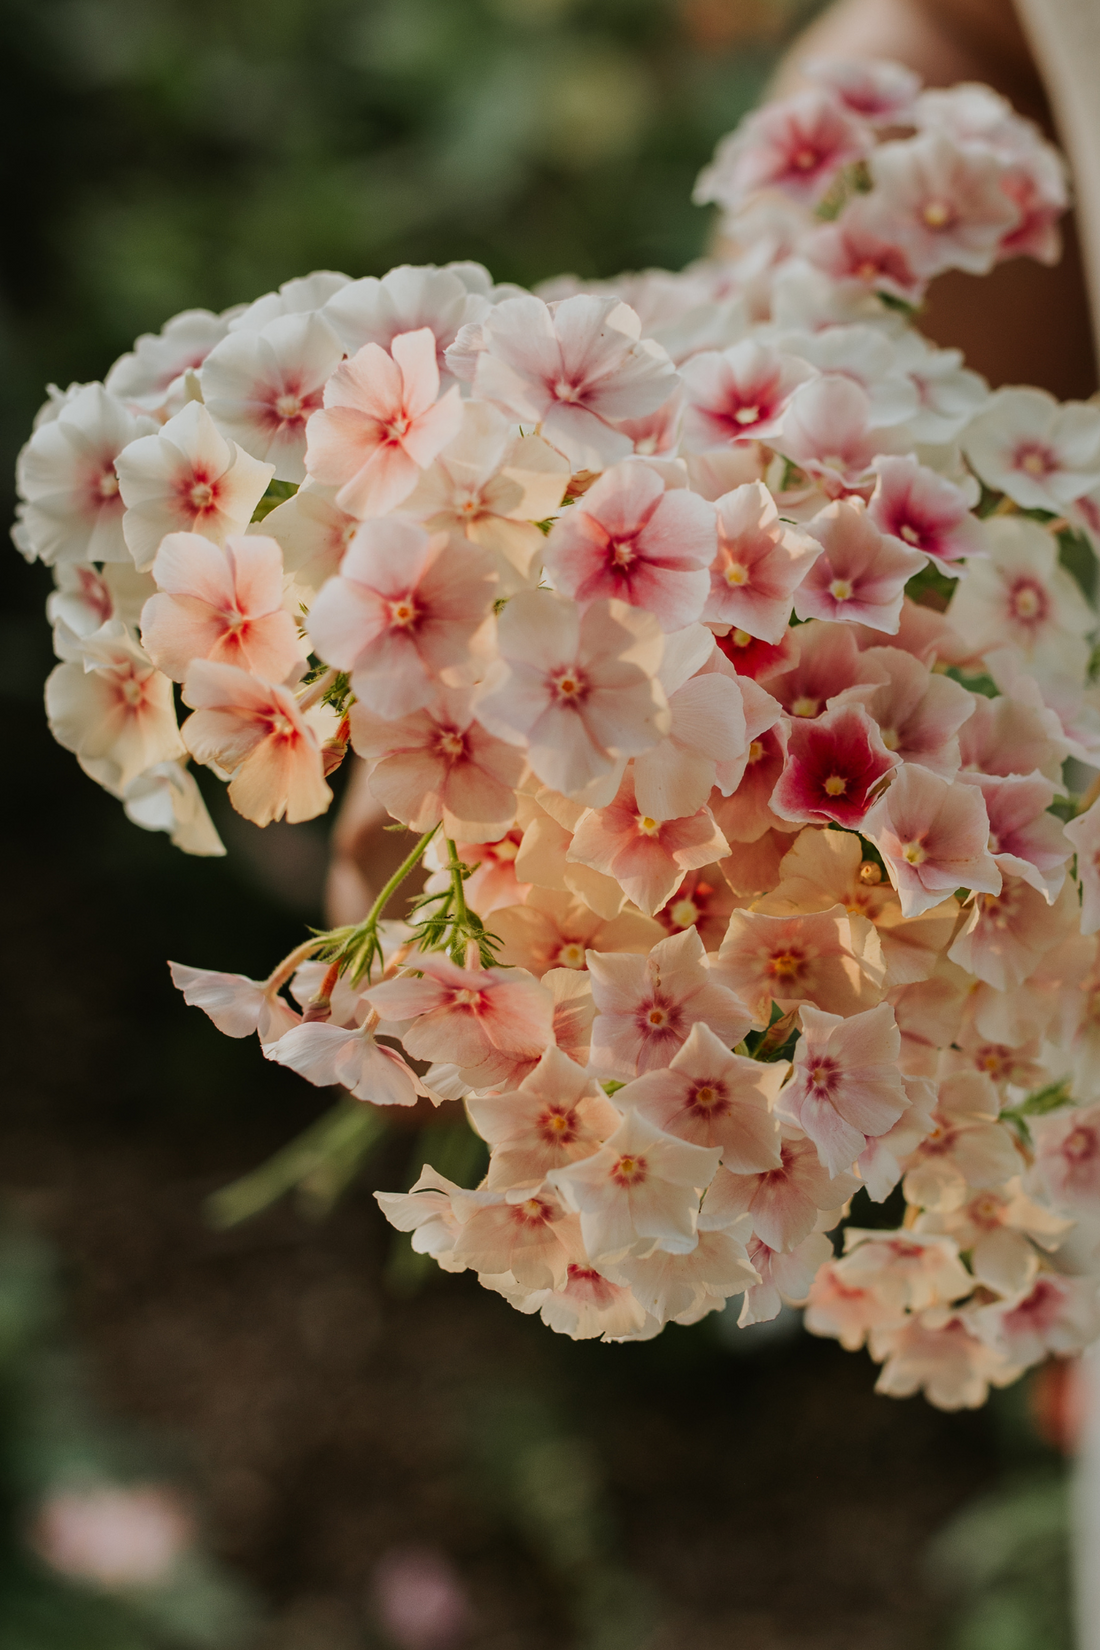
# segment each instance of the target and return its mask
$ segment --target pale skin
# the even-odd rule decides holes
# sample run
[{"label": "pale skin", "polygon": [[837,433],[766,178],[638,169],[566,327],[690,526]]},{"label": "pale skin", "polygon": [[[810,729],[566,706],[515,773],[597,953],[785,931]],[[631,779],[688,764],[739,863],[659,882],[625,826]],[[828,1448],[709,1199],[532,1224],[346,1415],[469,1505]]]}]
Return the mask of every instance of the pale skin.
[{"label": "pale skin", "polygon": [[[1062,399],[1083,399],[1097,391],[1097,369],[1091,338],[1087,300],[1072,213],[1064,221],[1065,249],[1061,261],[1051,268],[1024,257],[1002,264],[984,278],[951,271],[934,282],[920,323],[923,331],[941,345],[962,348],[969,366],[984,374],[992,384],[1029,384],[1043,387]],[[892,58],[916,70],[931,87],[976,80],[991,85],[1056,142],[1058,135],[1049,100],[1011,0],[837,0],[792,43],[769,90],[772,97],[786,96],[806,85],[798,65],[811,56]],[[358,772],[337,825],[329,902],[332,921],[355,921],[370,902],[369,884],[380,884],[402,856],[404,837],[383,833],[384,815]]]}]

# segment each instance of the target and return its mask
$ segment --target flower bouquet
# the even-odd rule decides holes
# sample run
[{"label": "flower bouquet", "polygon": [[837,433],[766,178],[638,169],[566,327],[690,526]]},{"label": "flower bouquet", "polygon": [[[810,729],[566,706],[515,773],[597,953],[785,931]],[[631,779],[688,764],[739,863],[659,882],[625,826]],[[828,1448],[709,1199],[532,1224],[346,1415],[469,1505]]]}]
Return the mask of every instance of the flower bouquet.
[{"label": "flower bouquet", "polygon": [[[173,963],[175,984],[229,1036],[257,1035],[264,1057],[348,1095],[280,1173],[342,1176],[383,1109],[458,1101],[489,1152],[485,1178],[468,1188],[426,1166],[411,1191],[377,1194],[388,1219],[446,1271],[470,1269],[516,1308],[573,1337],[638,1340],[739,1303],[742,1327],[804,1304],[806,1327],[880,1361],[879,1391],[970,1407],[1050,1353],[1073,1354],[1100,1335],[1100,692],[1093,684],[1100,504],[1100,409],[1024,388],[996,392],[916,327],[927,282],[949,267],[980,274],[1016,254],[1054,261],[1067,193],[1060,156],[986,87],[929,91],[897,64],[813,63],[811,90],[750,115],[701,176],[696,198],[723,208],[723,254],[685,269],[519,290],[472,264],[394,269],[381,280],[318,272],[224,314],[186,311],[115,363],[103,382],[53,390],[19,461],[18,548],[52,566],[56,665],[45,690],[52,732],[137,823],[200,855],[223,852],[188,762],[226,782],[232,807],[257,824],[319,816],[350,745],[410,851],[362,921],[306,938],[261,981]],[[423,861],[431,875],[404,922],[383,921],[383,907]]]}]

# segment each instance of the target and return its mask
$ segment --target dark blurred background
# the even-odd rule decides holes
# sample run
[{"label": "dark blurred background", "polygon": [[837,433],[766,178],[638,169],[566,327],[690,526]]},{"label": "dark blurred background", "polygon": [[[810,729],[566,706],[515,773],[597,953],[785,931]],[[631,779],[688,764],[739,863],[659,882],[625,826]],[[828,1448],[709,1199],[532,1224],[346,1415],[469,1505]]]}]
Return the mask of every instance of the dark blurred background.
[{"label": "dark blurred background", "polygon": [[[280,1650],[927,1650],[1056,1650],[1065,1641],[1061,1471],[1012,1395],[992,1414],[955,1417],[873,1396],[871,1363],[803,1335],[795,1317],[742,1334],[724,1317],[635,1348],[564,1343],[470,1280],[421,1272],[377,1214],[370,1189],[407,1185],[426,1155],[444,1169],[457,1139],[393,1131],[325,1221],[285,1204],[225,1234],[204,1220],[204,1198],[299,1133],[333,1102],[186,1009],[168,982],[165,957],[262,976],[319,916],[326,843],[322,825],[258,831],[218,809],[228,860],[191,860],[132,825],[47,736],[40,693],[52,660],[42,609],[50,577],[8,552],[0,651],[6,754],[3,1093],[0,1178],[7,1246],[0,1259],[0,1650],[245,1642]],[[705,249],[710,224],[690,203],[691,182],[716,141],[758,97],[781,46],[808,13],[799,0],[0,0],[0,121],[4,125],[0,407],[4,487],[46,383],[99,378],[135,337],[186,306],[225,307],[318,266],[379,275],[393,264],[477,257],[508,281],[684,263]],[[41,1420],[43,1357],[77,1371],[88,1429],[127,1428],[131,1451],[189,1487],[226,1586],[250,1589],[254,1635],[188,1625],[85,1615],[20,1607],[30,1434],[57,1434],[64,1403]],[[1047,1579],[1021,1601],[1013,1484],[1032,1497],[1027,1550]],[[968,1569],[961,1536],[992,1517],[1002,1564]]]}]

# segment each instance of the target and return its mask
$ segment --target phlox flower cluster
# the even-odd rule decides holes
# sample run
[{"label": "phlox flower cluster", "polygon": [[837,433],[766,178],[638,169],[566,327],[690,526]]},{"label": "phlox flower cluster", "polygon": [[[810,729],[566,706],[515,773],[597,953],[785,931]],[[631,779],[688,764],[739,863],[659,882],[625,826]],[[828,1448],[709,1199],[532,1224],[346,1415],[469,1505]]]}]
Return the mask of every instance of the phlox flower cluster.
[{"label": "phlox flower cluster", "polygon": [[18,548],[54,569],[50,614],[59,661],[45,692],[53,734],[140,824],[199,854],[222,852],[191,764],[227,783],[230,804],[256,824],[317,817],[349,749],[430,881],[405,925],[379,921],[397,876],[361,922],[303,942],[263,982],[173,963],[176,985],[230,1037],[257,1035],[265,1057],[377,1107],[461,1103],[489,1158],[483,1182],[463,1188],[427,1166],[410,1191],[377,1194],[388,1219],[446,1271],[470,1270],[516,1308],[573,1337],[631,1341],[726,1309],[746,1327],[804,1305],[806,1326],[880,1362],[879,1390],[967,1407],[1048,1354],[1070,1355],[1100,1336],[1100,697],[1094,679],[1096,546],[1100,545],[1100,408],[987,384],[918,332],[914,306],[938,271],[1055,254],[1066,185],[1057,154],[986,87],[927,93],[897,65],[818,63],[811,92],[753,115],[721,146],[698,191],[726,211],[727,254],[687,269],[520,291],[473,264],[394,269],[380,279],[316,273],[222,316],[190,311],[139,342],[99,383],[53,392],[19,461]]}]

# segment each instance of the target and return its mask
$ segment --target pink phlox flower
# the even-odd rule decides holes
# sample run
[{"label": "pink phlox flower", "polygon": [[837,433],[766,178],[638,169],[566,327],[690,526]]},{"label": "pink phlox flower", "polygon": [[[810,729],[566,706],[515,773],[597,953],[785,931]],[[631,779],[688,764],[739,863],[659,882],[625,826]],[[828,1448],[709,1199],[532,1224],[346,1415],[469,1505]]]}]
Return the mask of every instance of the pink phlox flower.
[{"label": "pink phlox flower", "polygon": [[648,1255],[630,1255],[614,1263],[604,1263],[606,1270],[616,1281],[627,1284],[646,1311],[661,1324],[671,1320],[683,1323],[695,1322],[708,1311],[723,1309],[728,1298],[758,1284],[761,1277],[749,1260],[745,1245],[752,1235],[747,1218],[722,1227],[705,1223],[700,1213],[697,1245],[688,1254],[670,1253],[658,1249]]},{"label": "pink phlox flower", "polygon": [[406,264],[394,268],[381,278],[367,276],[344,285],[327,300],[322,313],[352,355],[369,342],[388,350],[397,336],[427,329],[432,333],[441,381],[446,388],[454,381],[446,365],[445,353],[463,326],[483,320],[493,307],[487,291],[472,290],[456,267],[412,266]]},{"label": "pink phlox flower", "polygon": [[860,195],[852,199],[835,222],[824,224],[807,234],[800,251],[817,267],[838,282],[855,281],[877,293],[885,293],[911,304],[919,304],[925,289],[925,281],[913,271],[905,251],[894,237],[879,227],[877,210],[866,196]]},{"label": "pink phlox flower", "polygon": [[62,626],[80,639],[90,636],[111,618],[121,619],[131,630],[138,627],[142,605],[155,588],[150,575],[137,572],[129,558],[125,563],[109,563],[100,568],[86,563],[59,563],[52,568],[54,588],[46,602],[46,617],[54,628],[54,649],[60,658],[68,657]]},{"label": "pink phlox flower", "polygon": [[613,800],[603,808],[586,810],[575,830],[566,858],[613,878],[636,905],[649,916],[662,907],[679,884],[685,872],[711,863],[729,853],[729,846],[706,805],[698,808],[693,814],[659,820],[643,812],[636,797],[634,776],[628,769]]},{"label": "pink phlox flower", "polygon": [[[327,1022],[336,1027],[355,1030],[368,1017],[370,1010],[362,1000],[365,982],[353,983],[346,971],[331,986],[328,999]],[[304,1011],[320,997],[329,973],[329,964],[310,958],[294,971],[289,987],[292,998]],[[407,925],[386,922],[380,925],[379,937],[387,960],[408,935]],[[395,942],[395,931],[401,933],[401,940]]]},{"label": "pink phlox flower", "polygon": [[907,1203],[943,1212],[960,1207],[975,1190],[1001,1187],[1021,1172],[1021,1157],[1010,1129],[998,1121],[1001,1100],[988,1076],[973,1070],[953,1073],[941,1080],[933,1127],[908,1160],[903,1186]]},{"label": "pink phlox flower", "polygon": [[960,641],[943,615],[930,608],[921,606],[906,595],[903,600],[898,631],[888,637],[871,627],[862,626],[854,627],[854,634],[859,648],[864,651],[886,644],[909,654],[930,669],[940,657],[952,663]]},{"label": "pink phlox flower", "polygon": [[834,1175],[849,1170],[869,1139],[884,1133],[895,1124],[908,1105],[897,1064],[900,1051],[900,1036],[890,1004],[884,1003],[845,1019],[805,1004],[799,1009],[802,1034],[796,1047],[792,1078],[775,1103],[777,1116],[800,1127],[815,1144],[822,1164]]},{"label": "pink phlox flower", "polygon": [[555,1044],[579,1067],[588,1068],[590,1061],[592,1028],[596,1013],[591,984],[588,973],[563,965],[547,971],[541,978],[553,997],[552,1025]]},{"label": "pink phlox flower", "polygon": [[[799,655],[792,667],[767,677],[768,690],[782,705],[797,727],[801,721],[818,717],[843,695],[850,699],[871,701],[871,689],[889,679],[882,663],[865,658],[852,627],[823,620],[812,620],[796,629]],[[885,639],[875,633],[878,641]]]},{"label": "pink phlox flower", "polygon": [[771,807],[778,815],[796,823],[835,823],[847,828],[857,828],[874,801],[881,781],[898,765],[898,757],[884,745],[878,728],[860,704],[841,704],[814,720],[793,722],[789,733],[787,763],[771,796]]},{"label": "pink phlox flower", "polygon": [[1035,1177],[1038,1185],[1056,1206],[1073,1214],[1094,1215],[1100,1202],[1100,1103],[1087,1106],[1069,1106],[1054,1113],[1028,1120],[1035,1149]]},{"label": "pink phlox flower", "polygon": [[1029,1287],[1014,1299],[977,1307],[968,1319],[976,1331],[996,1352],[1016,1366],[1036,1364],[1052,1353],[1062,1358],[1080,1353],[1100,1336],[1100,1305],[1095,1277],[1064,1276],[1044,1269]]},{"label": "pink phlox flower", "polygon": [[1074,1225],[1073,1221],[1062,1218],[1027,1196],[1017,1179],[999,1190],[988,1189],[977,1193],[957,1210],[918,1216],[916,1231],[946,1231],[962,1251],[967,1252],[974,1277],[982,1284],[1004,1296],[1026,1294],[1038,1274],[1039,1262],[1036,1246],[1048,1251],[1057,1250]]},{"label": "pink phlox flower", "polygon": [[718,203],[732,212],[759,192],[776,188],[804,206],[815,207],[832,187],[842,169],[867,156],[871,136],[867,129],[831,91],[815,88],[755,111],[719,144],[714,160],[698,177],[693,196],[696,204]]},{"label": "pink phlox flower", "polygon": [[878,481],[868,507],[868,517],[885,534],[904,543],[910,549],[924,553],[940,571],[951,577],[958,576],[957,562],[966,557],[983,554],[985,548],[981,527],[971,513],[966,495],[958,485],[922,465],[913,457],[885,456],[877,462]]},{"label": "pink phlox flower", "polygon": [[1040,703],[1036,704],[1015,694],[991,698],[974,693],[972,714],[959,728],[961,766],[964,771],[1000,775],[1038,771],[1054,781],[1059,780],[1066,749],[1061,727],[1056,714]]},{"label": "pink phlox flower", "polygon": [[1100,804],[1094,802],[1088,809],[1064,826],[1064,834],[1076,854],[1076,873],[1081,889],[1082,900],[1080,926],[1082,934],[1089,935],[1100,931]]},{"label": "pink phlox flower", "polygon": [[898,631],[905,583],[926,564],[923,552],[905,548],[901,541],[882,534],[860,499],[833,502],[806,524],[806,531],[822,548],[794,593],[794,610],[800,619],[816,618],[869,625],[886,635]]},{"label": "pink phlox flower", "polygon": [[622,1119],[622,1111],[610,1102],[598,1084],[557,1047],[551,1046],[517,1089],[482,1097],[470,1097],[466,1103],[472,1125],[492,1149],[487,1183],[492,1191],[540,1184],[550,1171],[591,1155],[614,1133]]},{"label": "pink phlox flower", "polygon": [[292,824],[324,813],[333,795],[324,781],[320,748],[314,731],[306,721],[293,694],[285,688],[256,679],[233,665],[198,659],[191,666],[183,690],[183,701],[195,711],[180,730],[184,743],[196,760],[231,773],[228,796],[236,811],[260,826],[285,816]]},{"label": "pink phlox flower", "polygon": [[891,126],[905,123],[921,85],[920,76],[905,65],[890,59],[813,58],[802,64],[802,71],[811,82],[827,87],[853,114],[875,126]]},{"label": "pink phlox flower", "polygon": [[837,375],[848,379],[864,391],[869,400],[868,423],[877,430],[907,423],[919,408],[919,394],[893,343],[880,326],[852,323],[827,326],[818,330],[796,329],[778,332],[776,346],[805,361],[821,375]]},{"label": "pink phlox flower", "polygon": [[658,942],[646,957],[589,951],[587,959],[597,1014],[592,1037],[592,1067],[601,1074],[625,1080],[664,1067],[685,1044],[695,1023],[701,1021],[730,1048],[740,1041],[750,1027],[752,1021],[739,1000],[706,964],[706,955],[697,932],[691,929]]},{"label": "pink phlox flower", "polygon": [[[786,629],[777,643],[770,643],[754,637],[741,628],[733,628],[724,634],[715,634],[718,646],[739,675],[762,683],[774,676],[788,673],[796,667],[800,657],[800,641],[797,629]],[[721,627],[716,624],[712,627],[720,633]]]},{"label": "pink phlox flower", "polygon": [[964,454],[989,487],[1004,492],[1023,508],[1050,510],[1059,515],[1069,503],[1093,489],[1100,481],[1100,410],[1090,404],[1079,402],[1060,403],[1046,391],[1029,387],[998,390],[967,428],[963,438]]},{"label": "pink phlox flower", "polygon": [[715,785],[732,791],[742,776],[748,755],[745,697],[736,675],[716,648],[711,632],[701,625],[693,625],[667,637],[658,679],[667,697],[670,719],[669,735],[649,751],[635,757],[633,770],[635,794],[640,812],[661,819],[690,816],[706,804]]},{"label": "pink phlox flower", "polygon": [[646,954],[667,933],[660,923],[631,908],[607,920],[569,892],[532,888],[525,902],[494,911],[493,931],[503,943],[498,957],[503,964],[525,967],[537,976],[556,968],[586,969],[586,951]]},{"label": "pink phlox flower", "polygon": [[785,1012],[806,1002],[835,1014],[856,1014],[878,1002],[882,997],[885,973],[881,947],[872,924],[864,917],[848,914],[840,903],[823,912],[777,917],[756,911],[734,910],[713,974],[745,1003],[758,1024],[768,1025],[773,1001]]},{"label": "pink phlox flower", "polygon": [[770,800],[776,784],[785,767],[787,754],[787,727],[785,720],[777,719],[774,726],[759,731],[750,739],[741,780],[727,798],[717,788],[710,797],[711,811],[719,828],[731,843],[757,842],[771,829],[791,830],[793,826],[781,819],[771,809]]},{"label": "pink phlox flower", "polygon": [[201,370],[202,398],[218,428],[255,458],[275,463],[275,479],[300,483],[305,478],[306,422],[322,406],[325,383],[344,357],[344,347],[334,331],[318,313],[280,316],[259,330],[233,330],[207,355]]},{"label": "pink phlox flower", "polygon": [[610,801],[628,758],[652,746],[668,730],[670,719],[664,693],[655,680],[665,642],[655,617],[619,602],[596,602],[582,612],[576,603],[546,590],[513,596],[497,623],[498,661],[491,667],[479,694],[476,715],[491,732],[525,748],[534,773],[553,789],[577,798],[602,791]]},{"label": "pink phlox flower", "polygon": [[685,398],[684,446],[687,451],[702,452],[732,444],[769,440],[779,428],[783,416],[797,387],[815,375],[814,368],[793,353],[781,351],[748,337],[721,352],[711,350],[694,356],[680,369]]},{"label": "pink phlox flower", "polygon": [[122,528],[124,507],[116,465],[117,457],[137,439],[147,436],[156,428],[148,417],[136,416],[98,383],[82,386],[60,406],[57,416],[39,425],[19,454],[15,471],[20,502],[16,543],[26,557],[52,564],[78,562],[121,562],[130,559]]},{"label": "pink phlox flower", "polygon": [[1029,775],[995,776],[968,773],[961,776],[962,782],[981,791],[989,820],[989,850],[1004,876],[1018,876],[1038,890],[1052,905],[1065,883],[1067,861],[1072,850],[1062,822],[1048,810],[1059,787],[1036,771]]},{"label": "pink phlox flower", "polygon": [[444,531],[472,541],[494,557],[503,595],[509,595],[537,579],[547,541],[536,524],[557,513],[570,476],[569,462],[538,435],[516,436],[514,425],[496,408],[485,402],[465,402],[459,432],[422,475],[400,509],[433,532]]},{"label": "pink phlox flower", "polygon": [[197,532],[219,544],[235,533],[243,533],[273,474],[275,466],[259,461],[221,434],[205,406],[191,400],[155,434],[134,439],[117,457],[116,470],[125,511],[121,530],[137,567],[149,568],[165,534],[177,532]]},{"label": "pink phlox flower", "polygon": [[677,366],[702,351],[720,349],[743,338],[751,323],[737,281],[729,276],[727,266],[702,260],[677,273],[653,268],[636,274],[624,274],[607,281],[580,281],[574,276],[555,277],[538,285],[535,292],[549,303],[581,293],[593,296],[613,296],[629,306],[638,315],[643,335],[662,345]]},{"label": "pink phlox flower", "polygon": [[105,388],[134,411],[147,413],[162,423],[183,405],[185,376],[198,371],[209,352],[227,334],[229,318],[201,309],[183,311],[165,323],[159,334],[141,334],[132,349],[118,358],[105,377]]},{"label": "pink phlox flower", "polygon": [[418,1077],[395,1050],[377,1042],[368,1027],[346,1027],[328,1022],[316,1021],[298,1025],[265,1047],[266,1058],[291,1069],[311,1083],[322,1088],[340,1084],[357,1099],[379,1106],[413,1106],[425,1091]]},{"label": "pink phlox flower", "polygon": [[547,1186],[505,1192],[482,1189],[471,1191],[459,1189],[451,1194],[452,1206],[461,1225],[452,1256],[480,1274],[510,1274],[521,1287],[536,1290],[560,1287],[566,1281],[568,1265],[585,1259],[574,1211],[567,1212],[554,1189]]},{"label": "pink phlox flower", "polygon": [[230,331],[259,330],[280,317],[313,313],[322,310],[333,295],[349,284],[350,277],[339,272],[322,270],[284,281],[277,291],[264,294],[232,316],[228,324]]},{"label": "pink phlox flower", "polygon": [[356,518],[339,509],[333,501],[335,489],[314,485],[307,480],[292,497],[280,504],[250,530],[274,539],[282,549],[286,584],[284,602],[290,612],[310,607],[328,579],[336,575],[351,540],[360,525]]},{"label": "pink phlox flower", "polygon": [[821,1267],[811,1286],[803,1321],[810,1334],[837,1339],[846,1351],[860,1351],[872,1329],[899,1326],[904,1320],[904,1314],[876,1290],[847,1277],[842,1270],[842,1263],[832,1262]]},{"label": "pink phlox flower", "polygon": [[390,814],[421,833],[442,822],[445,836],[473,843],[496,838],[513,823],[516,806],[515,790],[524,769],[523,753],[488,733],[474,720],[469,690],[440,689],[435,705],[397,720],[384,720],[357,702],[350,711],[352,744],[359,755],[372,762],[369,788]]},{"label": "pink phlox flower", "polygon": [[127,818],[143,829],[166,832],[174,846],[189,854],[210,857],[222,857],[226,851],[211,820],[201,793],[191,772],[180,761],[166,761],[152,766],[133,779],[123,792],[123,805]]},{"label": "pink phlox flower", "polygon": [[917,1312],[936,1306],[950,1304],[971,1293],[975,1281],[959,1258],[959,1245],[952,1236],[904,1231],[864,1230],[849,1226],[844,1232],[844,1255],[837,1268],[846,1280],[875,1290],[898,1310]]},{"label": "pink phlox flower", "polygon": [[45,701],[50,729],[58,743],[75,754],[87,774],[117,796],[150,767],[183,756],[184,750],[177,722],[170,681],[155,666],[120,619],[112,618],[86,639],[70,638],[67,660],[54,668],[46,682]]},{"label": "pink phlox flower", "polygon": [[774,645],[781,642],[790,618],[794,594],[821,552],[819,541],[781,521],[773,498],[762,482],[751,482],[736,488],[717,500],[718,552],[711,568],[709,594],[702,616],[709,623],[728,625]]},{"label": "pink phlox flower", "polygon": [[[480,325],[473,377],[474,395],[494,403],[525,427],[531,426],[567,458],[575,470],[598,471],[631,455],[634,440],[617,427],[618,420],[644,418],[667,401],[676,384],[674,365],[659,344],[640,337],[640,322],[635,312],[615,298],[577,295],[549,305],[532,295],[504,300]],[[462,359],[463,333],[447,355],[451,369],[466,377]]]},{"label": "pink phlox flower", "polygon": [[556,587],[584,607],[603,599],[620,600],[654,613],[665,631],[675,631],[700,619],[710,582],[708,570],[715,557],[715,518],[713,506],[683,487],[667,490],[660,474],[653,466],[637,460],[610,468],[576,504],[557,519],[545,543],[544,560]]},{"label": "pink phlox flower", "polygon": [[999,259],[1021,256],[1029,256],[1046,265],[1056,264],[1061,256],[1064,242],[1058,225],[1069,203],[1065,162],[1050,145],[1037,144],[1031,152],[1011,162],[1002,180],[1002,187],[1020,211],[1019,224],[1003,238],[999,251]]},{"label": "pink phlox flower", "polygon": [[904,762],[921,766],[946,779],[953,778],[961,765],[958,731],[973,713],[973,697],[949,676],[929,671],[918,659],[894,646],[865,648],[863,658],[870,664],[881,666],[888,679],[863,703],[879,727],[884,744]]},{"label": "pink phlox flower", "polygon": [[635,1109],[658,1128],[702,1146],[719,1148],[724,1166],[736,1174],[752,1174],[780,1167],[779,1126],[769,1110],[788,1071],[785,1062],[764,1064],[733,1054],[704,1021],[696,1021],[687,1039],[666,1068],[646,1072],[615,1093],[615,1104],[622,1110]]},{"label": "pink phlox flower", "polygon": [[990,824],[982,794],[976,787],[949,781],[923,767],[904,763],[885,793],[866,815],[860,830],[878,847],[889,876],[900,897],[903,917],[917,917],[932,909],[961,886],[991,896],[1000,895],[1003,868],[988,850]]},{"label": "pink phlox flower", "polygon": [[463,1226],[452,1205],[452,1196],[463,1189],[439,1174],[430,1165],[425,1165],[417,1181],[407,1193],[374,1192],[374,1196],[387,1220],[399,1231],[411,1233],[411,1245],[415,1253],[431,1255],[443,1270],[457,1273],[466,1270],[466,1261],[454,1257],[454,1249]]},{"label": "pink phlox flower", "polygon": [[238,1039],[257,1034],[264,1045],[273,1044],[300,1023],[300,1017],[279,994],[279,986],[267,981],[255,981],[241,975],[194,968],[170,961],[169,968],[173,982],[189,1005],[200,1007],[223,1034]]},{"label": "pink phlox flower", "polygon": [[487,647],[488,620],[497,586],[490,556],[472,546],[456,551],[445,534],[430,534],[415,524],[395,518],[363,522],[349,545],[338,577],[328,582],[311,609],[307,623],[311,642],[326,662],[351,673],[355,696],[375,715],[392,721],[433,704],[442,680],[454,686],[474,668]]},{"label": "pink phlox flower", "polygon": [[878,863],[863,857],[863,843],[852,833],[809,827],[801,831],[785,854],[769,884],[769,892],[755,902],[754,909],[765,914],[793,916],[843,905],[849,915],[867,919],[875,925],[886,969],[886,983],[892,987],[927,978],[935,969],[941,953],[955,931],[959,906],[950,898],[932,908],[924,917],[905,920],[897,892],[882,876]]},{"label": "pink phlox flower", "polygon": [[608,1342],[636,1338],[649,1322],[646,1312],[628,1287],[613,1283],[589,1264],[569,1263],[566,1281],[559,1290],[547,1292],[544,1298],[536,1299],[533,1310],[538,1310],[542,1321],[548,1328],[577,1340],[599,1338]]},{"label": "pink phlox flower", "polygon": [[910,139],[882,144],[871,153],[869,162],[881,233],[895,237],[916,273],[927,278],[951,267],[975,274],[987,274],[996,259],[1002,239],[1020,223],[1020,210],[1003,187],[1006,165],[990,151],[960,144],[941,129],[932,129]]},{"label": "pink phlox flower", "polygon": [[804,1305],[819,1269],[831,1259],[833,1251],[829,1240],[823,1233],[813,1232],[789,1253],[774,1252],[761,1238],[755,1238],[748,1244],[748,1257],[761,1279],[759,1284],[746,1291],[738,1323],[740,1329],[758,1323],[772,1321],[778,1316],[784,1304],[795,1306]]},{"label": "pink phlox flower", "polygon": [[[851,1174],[831,1175],[821,1163],[813,1143],[788,1127],[779,1142],[778,1161],[757,1171],[739,1170],[728,1164],[720,1169],[706,1195],[702,1211],[705,1217],[729,1220],[748,1214],[755,1235],[777,1253],[791,1253],[816,1227],[822,1212],[841,1209],[858,1189],[859,1183]],[[788,1069],[780,1064],[781,1076]]]},{"label": "pink phlox flower", "polygon": [[318,482],[337,487],[336,504],[359,518],[384,515],[408,498],[422,473],[457,434],[463,417],[457,384],[439,398],[439,375],[432,332],[424,328],[394,337],[389,351],[369,342],[335,370],[324,387],[324,407],[311,415],[307,425],[306,470]]},{"label": "pink phlox flower", "polygon": [[1006,874],[1000,893],[977,893],[966,923],[948,952],[950,959],[995,989],[1002,991],[1022,984],[1034,972],[1045,954],[1078,922],[1077,888],[1070,881],[1053,904],[1024,878]]},{"label": "pink phlox flower", "polygon": [[183,682],[194,659],[211,659],[236,666],[265,679],[281,683],[305,668],[305,651],[292,615],[283,609],[283,565],[281,548],[274,539],[257,535],[233,537],[221,547],[198,533],[169,534],[162,540],[151,570],[159,591],[144,604],[141,617],[143,645],[160,668],[175,681]]},{"label": "pink phlox flower", "polygon": [[[896,1123],[883,1134],[869,1139],[855,1166],[871,1201],[883,1203],[902,1178],[902,1163],[935,1127],[934,1112],[937,1096],[935,1085],[926,1077],[905,1072],[901,1080],[909,1103]],[[904,1066],[904,1046],[902,1060]]]},{"label": "pink phlox flower", "polygon": [[413,1059],[450,1061],[469,1074],[471,1085],[481,1087],[520,1079],[541,1057],[552,1040],[552,994],[525,970],[514,968],[462,969],[438,952],[416,956],[419,977],[411,974],[384,982],[365,993],[366,999],[385,1020],[412,1022],[400,1032],[402,1044]]},{"label": "pink phlox flower", "polygon": [[990,1386],[1001,1387],[1012,1384],[1022,1372],[1022,1364],[1013,1364],[970,1332],[964,1320],[956,1313],[945,1318],[941,1309],[907,1317],[901,1327],[877,1326],[871,1331],[871,1355],[883,1364],[874,1391],[894,1397],[908,1397],[921,1390],[933,1406],[948,1411],[980,1407],[986,1402]]},{"label": "pink phlox flower", "polygon": [[872,404],[867,392],[850,378],[836,372],[813,377],[796,391],[770,444],[783,456],[798,466],[830,498],[871,489],[873,461],[890,445],[884,432],[872,429]]},{"label": "pink phlox flower", "polygon": [[949,1046],[960,1033],[968,994],[968,982],[963,970],[937,956],[932,973],[926,977],[890,989],[889,996],[902,1039],[901,1066],[904,1074],[935,1078],[940,1064],[940,1050]]},{"label": "pink phlox flower", "polygon": [[953,442],[988,401],[989,389],[984,377],[963,367],[963,353],[956,349],[939,350],[914,329],[909,328],[894,340],[897,359],[905,368],[918,391],[919,410],[907,423],[908,434],[914,442],[941,444]]},{"label": "pink phlox flower", "polygon": [[[694,927],[703,941],[706,951],[717,950],[728,926],[729,917],[737,902],[730,886],[709,867],[689,873],[654,918],[665,932],[674,934]],[[616,949],[597,945],[594,949]]]},{"label": "pink phlox flower", "polygon": [[550,1172],[546,1180],[580,1216],[584,1249],[596,1266],[620,1260],[641,1245],[641,1254],[658,1248],[670,1253],[690,1253],[696,1246],[700,1191],[712,1181],[719,1161],[719,1150],[700,1147],[664,1133],[635,1112],[630,1112],[597,1152],[585,1159]]}]

